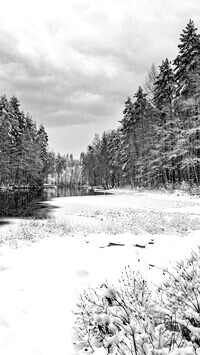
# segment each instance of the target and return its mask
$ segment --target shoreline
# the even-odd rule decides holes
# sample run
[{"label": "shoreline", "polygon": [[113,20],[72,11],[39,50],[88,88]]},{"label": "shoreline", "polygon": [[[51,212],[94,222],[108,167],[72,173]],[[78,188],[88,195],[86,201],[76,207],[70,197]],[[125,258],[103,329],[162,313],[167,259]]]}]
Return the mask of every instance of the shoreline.
[{"label": "shoreline", "polygon": [[194,230],[200,229],[199,215],[200,213],[200,199],[189,196],[165,194],[155,194],[151,192],[144,192],[116,191],[112,190],[110,194],[55,198],[47,202],[49,214],[44,218],[1,218],[0,239],[1,245],[7,244],[16,247],[24,244],[29,245],[37,241],[52,235],[61,235],[86,236],[89,234],[121,234],[130,232],[136,235],[145,234],[167,234],[174,233],[184,235]]}]

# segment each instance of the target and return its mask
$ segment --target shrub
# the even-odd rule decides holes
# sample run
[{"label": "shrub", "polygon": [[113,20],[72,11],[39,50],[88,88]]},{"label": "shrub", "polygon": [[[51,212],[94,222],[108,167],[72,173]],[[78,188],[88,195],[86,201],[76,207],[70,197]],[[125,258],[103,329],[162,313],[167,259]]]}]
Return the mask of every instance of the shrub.
[{"label": "shrub", "polygon": [[194,348],[197,349],[200,345],[200,252],[200,247],[197,252],[192,252],[191,256],[183,261],[175,263],[170,269],[163,270],[167,277],[167,278],[163,283],[160,288],[162,294],[162,298],[165,306],[165,312],[168,318],[172,319],[178,328],[182,338],[192,342]]},{"label": "shrub", "polygon": [[[78,309],[76,316],[76,328],[79,339],[85,342],[81,354],[88,353],[97,353],[97,349],[105,350],[103,354],[128,355],[132,354],[137,355],[164,355],[170,352],[174,355],[199,353],[199,332],[198,303],[195,296],[198,289],[199,285],[190,287],[188,284],[195,273],[195,279],[197,282],[198,272],[193,270],[197,267],[196,262],[197,254],[193,254],[191,258],[186,262],[177,263],[174,270],[179,276],[174,276],[171,272],[166,269],[165,272],[168,278],[161,286],[156,294],[152,293],[146,281],[140,273],[132,271],[128,266],[119,281],[118,287],[109,286],[107,283],[96,289],[90,289],[79,296]],[[187,270],[183,269],[185,264]]]}]

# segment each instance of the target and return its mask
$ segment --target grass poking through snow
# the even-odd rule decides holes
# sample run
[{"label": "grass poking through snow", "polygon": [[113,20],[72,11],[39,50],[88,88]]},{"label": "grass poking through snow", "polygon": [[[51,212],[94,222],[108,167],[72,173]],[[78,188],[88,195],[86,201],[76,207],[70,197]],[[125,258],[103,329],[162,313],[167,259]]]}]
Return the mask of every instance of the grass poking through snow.
[{"label": "grass poking through snow", "polygon": [[44,220],[36,219],[24,219],[14,228],[8,228],[5,233],[0,233],[0,244],[7,244],[13,247],[18,247],[25,244],[31,244],[44,238],[55,236],[66,237],[71,236],[76,237],[76,235],[86,236],[91,233],[122,234],[128,232],[136,235],[145,234],[176,234],[185,235],[195,230],[200,230],[200,217],[191,214],[187,214],[158,211],[156,210],[142,210],[126,208],[125,209],[98,211],[83,213],[78,216],[67,216],[65,220],[58,220],[54,218],[48,218]]}]

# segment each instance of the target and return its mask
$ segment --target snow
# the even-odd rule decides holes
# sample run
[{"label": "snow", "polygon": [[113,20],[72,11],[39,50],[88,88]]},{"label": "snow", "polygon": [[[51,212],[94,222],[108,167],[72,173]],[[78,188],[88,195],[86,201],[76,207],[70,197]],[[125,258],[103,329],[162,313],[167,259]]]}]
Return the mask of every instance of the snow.
[{"label": "snow", "polygon": [[50,210],[50,214],[56,217],[62,217],[71,214],[75,214],[79,213],[83,211],[90,211],[104,209],[108,209],[127,208],[148,209],[152,208],[156,210],[163,210],[171,208],[176,208],[185,207],[186,201],[189,206],[196,206],[197,210],[200,206],[200,202],[199,199],[192,198],[188,196],[165,194],[153,193],[148,193],[119,193],[115,195],[102,195],[96,196],[72,197],[53,199],[48,203],[52,207],[56,207]]},{"label": "snow", "polygon": [[[141,270],[152,284],[158,284],[163,277],[163,272],[158,268],[166,266],[169,261],[180,260],[190,253],[200,241],[200,231],[194,231],[186,236],[174,235],[135,235],[128,233],[124,233],[113,235],[89,233],[86,238],[59,237],[53,236],[34,244],[16,249],[11,249],[3,245],[0,250],[0,355],[7,355],[19,354],[24,355],[71,355],[75,354],[72,344],[73,331],[72,333],[73,316],[72,311],[74,307],[77,294],[89,284],[94,286],[107,280],[115,283],[124,267],[128,264],[133,268]],[[148,195],[138,196],[134,199],[128,194],[114,196],[95,196],[95,199],[87,197],[60,199],[52,201],[53,205],[57,204],[60,208],[55,209],[55,217],[62,218],[69,213],[71,205],[73,213],[81,212],[83,205],[85,210],[91,210],[97,207],[102,208],[114,208],[121,206],[134,206],[134,208],[169,208],[173,211],[179,208],[197,207],[196,212],[198,213],[199,201],[189,199],[187,203],[182,200],[182,196],[176,196],[175,200],[161,196],[161,200]],[[176,203],[185,203],[186,206],[178,207]],[[108,246],[111,244],[121,244],[123,240],[124,245]],[[148,244],[153,238],[154,244]]]}]

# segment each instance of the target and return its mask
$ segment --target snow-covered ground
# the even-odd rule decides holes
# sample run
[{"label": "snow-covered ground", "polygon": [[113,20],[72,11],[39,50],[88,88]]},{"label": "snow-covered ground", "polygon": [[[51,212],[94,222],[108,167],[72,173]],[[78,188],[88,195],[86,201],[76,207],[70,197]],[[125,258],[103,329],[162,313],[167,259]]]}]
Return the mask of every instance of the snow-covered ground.
[{"label": "snow-covered ground", "polygon": [[[115,282],[118,278],[125,265],[129,265],[135,269],[139,269],[154,283],[159,283],[163,276],[162,271],[158,268],[149,266],[149,264],[163,267],[170,261],[183,259],[194,248],[200,243],[200,231],[194,231],[185,236],[177,235],[155,235],[147,234],[138,236],[122,231],[122,233],[115,235],[89,233],[85,239],[67,236],[63,238],[54,236],[29,246],[23,246],[17,249],[12,249],[2,245],[0,252],[0,355],[12,355],[16,354],[25,355],[70,355],[75,354],[72,344],[72,331],[73,317],[72,312],[75,302],[77,293],[89,285],[95,285],[105,281]],[[93,196],[62,198],[53,200],[51,204],[59,207],[51,212],[58,219],[65,218],[69,213],[73,214],[96,209],[113,209],[121,207],[128,207],[144,209],[151,209],[177,211],[199,215],[200,200],[179,196],[144,194],[131,195],[127,194],[119,194],[112,196]],[[75,222],[80,217],[73,216]],[[115,244],[122,244],[122,240],[124,245],[111,246]]]}]

